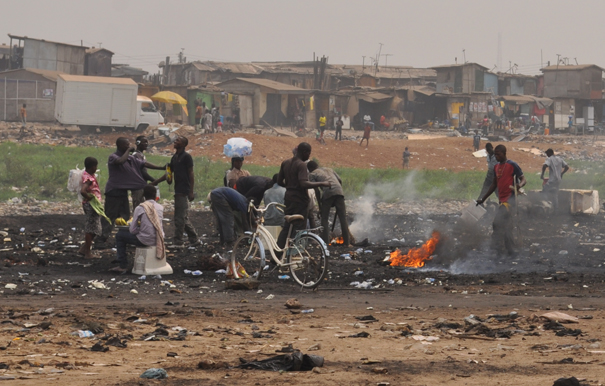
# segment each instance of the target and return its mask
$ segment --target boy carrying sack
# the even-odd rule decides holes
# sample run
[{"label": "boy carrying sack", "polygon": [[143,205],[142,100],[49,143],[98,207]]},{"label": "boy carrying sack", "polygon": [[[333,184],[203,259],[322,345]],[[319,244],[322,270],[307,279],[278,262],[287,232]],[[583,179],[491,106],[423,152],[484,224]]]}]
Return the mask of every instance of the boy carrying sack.
[{"label": "boy carrying sack", "polygon": [[84,227],[85,241],[81,248],[79,249],[78,254],[82,255],[87,259],[100,257],[99,255],[91,252],[92,244],[95,237],[102,235],[101,219],[101,215],[109,221],[104,213],[100,198],[102,198],[98,182],[95,176],[98,164],[97,158],[91,157],[85,158],[85,169],[82,173],[81,180],[81,188],[80,193],[83,198],[82,204],[86,218]]}]

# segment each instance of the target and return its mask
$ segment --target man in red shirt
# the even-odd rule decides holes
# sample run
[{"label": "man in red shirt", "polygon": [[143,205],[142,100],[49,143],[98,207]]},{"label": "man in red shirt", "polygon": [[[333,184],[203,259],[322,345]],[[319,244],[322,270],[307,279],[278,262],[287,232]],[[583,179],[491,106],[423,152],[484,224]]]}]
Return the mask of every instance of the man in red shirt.
[{"label": "man in red shirt", "polygon": [[526,180],[521,169],[518,164],[513,161],[507,159],[506,152],[506,147],[503,145],[497,145],[494,151],[495,158],[498,162],[494,167],[494,180],[486,194],[477,201],[477,206],[481,204],[497,189],[500,204],[493,222],[493,241],[499,254],[502,252],[502,242],[509,255],[515,255],[513,232],[513,227],[512,208],[515,198],[515,182],[517,190],[526,185]]}]

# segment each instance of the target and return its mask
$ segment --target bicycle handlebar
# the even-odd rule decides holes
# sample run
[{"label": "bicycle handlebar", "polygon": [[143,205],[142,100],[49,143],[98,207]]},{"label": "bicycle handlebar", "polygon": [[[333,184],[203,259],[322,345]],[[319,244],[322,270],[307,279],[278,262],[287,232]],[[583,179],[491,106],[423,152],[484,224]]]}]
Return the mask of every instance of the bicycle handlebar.
[{"label": "bicycle handlebar", "polygon": [[253,200],[251,200],[249,204],[249,208],[254,208],[257,212],[262,213],[266,212],[272,205],[276,206],[279,211],[280,209],[283,213],[283,209],[281,208],[285,208],[285,205],[277,203],[278,202],[273,202],[267,205],[263,209],[255,207],[254,204]]}]

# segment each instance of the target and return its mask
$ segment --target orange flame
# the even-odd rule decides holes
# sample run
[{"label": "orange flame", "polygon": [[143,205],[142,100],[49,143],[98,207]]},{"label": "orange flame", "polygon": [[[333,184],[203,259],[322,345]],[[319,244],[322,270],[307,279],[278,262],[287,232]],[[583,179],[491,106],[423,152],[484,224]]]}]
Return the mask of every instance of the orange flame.
[{"label": "orange flame", "polygon": [[344,240],[343,237],[337,237],[339,238],[334,238],[331,242],[332,245],[339,244],[344,244]]},{"label": "orange flame", "polygon": [[419,248],[412,248],[405,256],[399,249],[390,253],[390,266],[400,266],[416,268],[420,268],[424,266],[426,261],[432,260],[431,256],[435,250],[440,238],[440,232],[434,231],[431,238]]}]

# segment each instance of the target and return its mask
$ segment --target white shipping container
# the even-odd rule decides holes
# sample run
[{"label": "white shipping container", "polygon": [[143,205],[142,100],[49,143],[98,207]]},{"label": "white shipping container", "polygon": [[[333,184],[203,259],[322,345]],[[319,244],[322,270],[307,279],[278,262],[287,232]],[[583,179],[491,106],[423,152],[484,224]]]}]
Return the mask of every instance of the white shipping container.
[{"label": "white shipping container", "polygon": [[136,118],[137,108],[137,96],[138,86],[132,79],[105,77],[66,75],[58,75],[55,110],[55,117],[60,123],[83,126],[110,127],[135,127],[137,122]]}]

